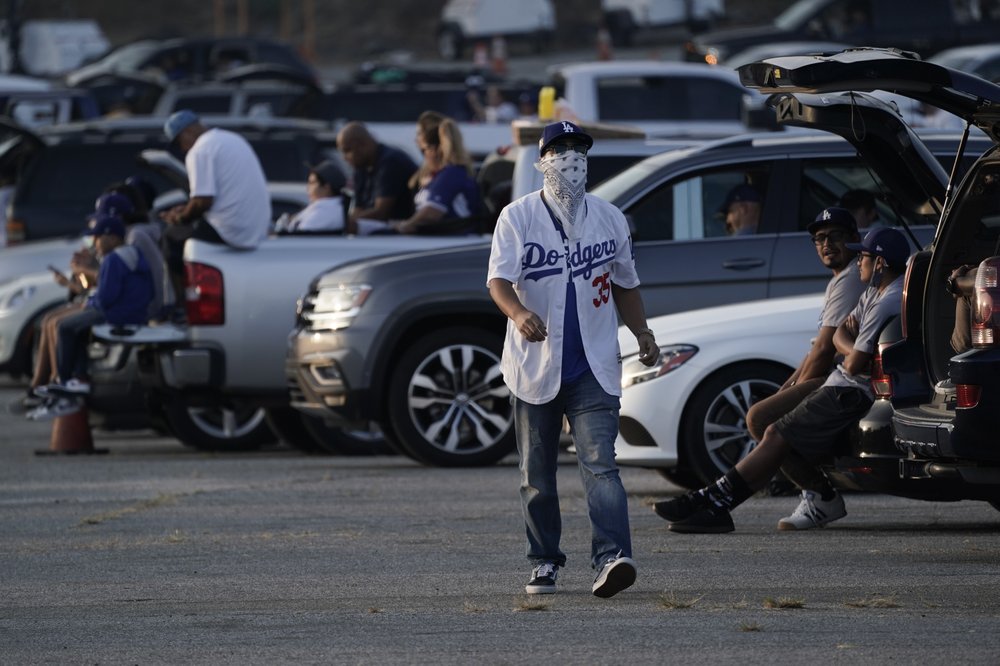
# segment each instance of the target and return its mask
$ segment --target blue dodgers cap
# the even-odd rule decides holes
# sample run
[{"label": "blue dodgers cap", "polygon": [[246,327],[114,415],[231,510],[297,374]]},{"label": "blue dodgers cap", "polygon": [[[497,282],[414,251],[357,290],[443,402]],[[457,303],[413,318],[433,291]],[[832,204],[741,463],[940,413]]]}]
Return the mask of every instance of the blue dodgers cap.
[{"label": "blue dodgers cap", "polygon": [[850,232],[857,233],[857,225],[856,220],[851,212],[844,208],[838,207],[828,207],[819,213],[813,222],[807,226],[807,230],[810,234],[814,234],[817,230],[825,226],[838,226]]},{"label": "blue dodgers cap", "polygon": [[560,139],[567,137],[573,137],[586,145],[589,150],[593,145],[593,138],[582,130],[578,125],[568,121],[559,121],[545,126],[539,144],[539,155],[543,155],[550,144]]},{"label": "blue dodgers cap", "polygon": [[900,269],[904,267],[910,254],[910,245],[904,235],[896,229],[888,227],[882,227],[870,231],[860,243],[849,243],[845,246],[853,251],[865,252],[882,257],[893,268]]},{"label": "blue dodgers cap", "polygon": [[100,195],[95,203],[95,212],[96,216],[107,215],[121,218],[131,215],[135,212],[135,207],[132,201],[125,195],[118,192],[111,192]]},{"label": "blue dodgers cap", "polygon": [[103,235],[112,234],[124,238],[126,233],[124,222],[118,217],[111,215],[97,215],[94,219],[94,224],[85,231],[84,235],[102,236]]},{"label": "blue dodgers cap", "polygon": [[751,185],[743,183],[735,186],[728,192],[722,204],[719,208],[717,212],[720,217],[725,217],[731,204],[738,202],[755,202],[760,203],[762,199],[759,192]]},{"label": "blue dodgers cap", "polygon": [[172,114],[167,120],[164,125],[164,132],[169,142],[173,142],[182,131],[193,124],[200,122],[199,116],[189,109],[183,109]]}]

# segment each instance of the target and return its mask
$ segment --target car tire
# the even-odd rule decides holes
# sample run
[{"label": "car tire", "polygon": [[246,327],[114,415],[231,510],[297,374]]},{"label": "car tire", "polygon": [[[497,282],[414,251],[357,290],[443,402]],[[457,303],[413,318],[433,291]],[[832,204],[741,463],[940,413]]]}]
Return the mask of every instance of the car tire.
[{"label": "car tire", "polygon": [[208,407],[189,406],[178,400],[165,405],[164,410],[170,431],[184,444],[196,449],[214,451],[240,451],[255,450],[278,441],[267,422],[263,408],[237,404],[219,405]]},{"label": "car tire", "polygon": [[503,336],[480,328],[454,327],[430,333],[416,340],[401,356],[390,379],[388,413],[390,431],[406,454],[422,463],[437,466],[482,466],[494,464],[514,450],[513,413],[509,392],[500,373],[500,359],[503,343]]},{"label": "car tire", "polygon": [[271,429],[286,446],[308,455],[321,455],[327,453],[323,448],[318,445],[312,435],[307,429],[304,422],[305,415],[290,407],[274,407],[265,410],[267,422]]},{"label": "car tire", "polygon": [[370,424],[368,429],[349,430],[329,425],[319,418],[302,414],[302,419],[305,431],[309,434],[315,446],[328,454],[353,456],[393,454],[397,452],[395,447],[376,424]]},{"label": "car tire", "polygon": [[461,59],[464,48],[463,37],[460,28],[453,24],[449,24],[442,27],[437,34],[437,41],[438,53],[443,60],[450,61],[457,61]]},{"label": "car tire", "polygon": [[679,449],[682,465],[693,472],[705,486],[724,474],[749,452],[757,443],[751,439],[745,423],[746,412],[752,404],[775,393],[791,373],[790,369],[780,365],[763,362],[746,362],[722,368],[706,378],[692,394],[685,407],[681,423]]}]

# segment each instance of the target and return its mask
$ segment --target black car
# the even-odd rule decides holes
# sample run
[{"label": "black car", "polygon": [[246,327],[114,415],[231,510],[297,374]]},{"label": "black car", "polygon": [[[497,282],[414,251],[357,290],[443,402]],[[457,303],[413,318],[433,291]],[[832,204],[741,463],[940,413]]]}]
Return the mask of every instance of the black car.
[{"label": "black car", "polygon": [[863,46],[888,47],[915,51],[926,57],[943,49],[959,45],[995,41],[1000,27],[1000,16],[984,13],[975,14],[963,9],[964,3],[946,2],[939,0],[799,0],[788,7],[769,25],[738,28],[707,32],[685,44],[685,59],[716,65],[743,49],[761,44],[788,41],[818,40]]},{"label": "black car", "polygon": [[[78,234],[86,214],[92,211],[96,196],[109,184],[135,174],[145,176],[159,192],[172,186],[158,174],[137,163],[137,156],[143,149],[167,147],[162,118],[129,118],[68,124],[30,130],[0,119],[0,174],[16,185],[6,220],[8,242],[13,243]],[[304,182],[308,174],[306,164],[318,162],[326,149],[335,146],[335,136],[326,123],[299,120],[205,117],[206,125],[237,131],[248,139],[260,158],[268,181]]]},{"label": "black car", "polygon": [[[1000,87],[973,75],[922,61],[910,55],[878,49],[855,49],[827,57],[779,57],[740,67],[743,84],[777,94],[789,105],[804,97],[827,96],[836,91],[885,88],[955,114],[986,133],[995,144],[983,153],[957,185],[953,180],[932,245],[912,257],[905,278],[903,307],[898,327],[884,330],[873,370],[873,387],[878,398],[866,418],[861,421],[854,453],[856,469],[843,475],[865,486],[865,477],[875,480],[875,489],[923,499],[984,499],[1000,507],[1000,449],[995,445],[1000,414],[1000,291],[996,274],[1000,264],[1000,171]],[[945,288],[954,268],[979,265],[972,301],[970,349],[956,356],[951,344],[956,322],[955,297]]]}]

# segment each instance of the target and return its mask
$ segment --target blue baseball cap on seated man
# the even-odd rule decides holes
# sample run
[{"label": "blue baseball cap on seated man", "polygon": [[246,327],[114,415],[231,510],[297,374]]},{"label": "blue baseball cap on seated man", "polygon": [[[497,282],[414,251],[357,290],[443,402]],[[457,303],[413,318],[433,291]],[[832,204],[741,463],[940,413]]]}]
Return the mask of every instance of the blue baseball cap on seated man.
[{"label": "blue baseball cap on seated man", "polygon": [[593,145],[593,138],[582,130],[578,125],[568,121],[559,121],[545,126],[539,144],[539,156],[543,155],[550,144],[560,139],[571,137],[584,144],[589,150]]},{"label": "blue baseball cap on seated man", "polygon": [[200,122],[199,115],[188,109],[183,109],[172,114],[167,120],[164,125],[164,132],[169,142],[175,141],[178,135],[191,125]]},{"label": "blue baseball cap on seated man", "polygon": [[752,202],[759,203],[763,200],[756,188],[748,184],[744,183],[735,186],[728,192],[723,202],[717,211],[717,217],[724,218],[727,214],[731,205],[737,202]]},{"label": "blue baseball cap on seated man", "polygon": [[95,215],[108,215],[121,218],[125,216],[131,215],[135,212],[133,202],[126,195],[116,192],[111,192],[100,195],[95,203]]},{"label": "blue baseball cap on seated man", "polygon": [[819,213],[813,222],[807,226],[808,233],[813,234],[819,229],[826,226],[835,226],[840,227],[849,232],[856,233],[858,232],[856,219],[850,211],[844,208],[838,207],[828,207]]},{"label": "blue baseball cap on seated man", "polygon": [[883,227],[869,231],[860,243],[847,243],[846,247],[852,250],[872,254],[883,258],[892,269],[899,270],[903,269],[910,254],[910,246],[905,236],[897,228]]},{"label": "blue baseball cap on seated man", "polygon": [[121,219],[113,215],[104,215],[98,214],[93,219],[93,224],[85,230],[83,235],[88,236],[116,235],[124,239],[126,234],[125,225]]}]

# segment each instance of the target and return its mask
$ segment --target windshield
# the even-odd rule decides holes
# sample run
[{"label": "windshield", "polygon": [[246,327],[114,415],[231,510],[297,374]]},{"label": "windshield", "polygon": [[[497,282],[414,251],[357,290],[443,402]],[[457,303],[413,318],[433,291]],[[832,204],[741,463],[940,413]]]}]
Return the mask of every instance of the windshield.
[{"label": "windshield", "polygon": [[616,205],[621,205],[623,199],[639,184],[647,180],[650,175],[662,169],[664,165],[689,155],[694,149],[678,149],[668,151],[641,161],[602,182],[592,190],[592,194]]},{"label": "windshield", "polygon": [[928,58],[928,61],[935,64],[963,71],[971,71],[970,65],[974,62],[974,58],[964,53],[959,52],[940,54]]},{"label": "windshield", "polygon": [[151,53],[155,51],[158,45],[157,42],[149,41],[145,41],[126,45],[114,51],[104,58],[103,62],[109,65],[116,70],[131,70],[138,69],[144,62]]},{"label": "windshield", "polygon": [[774,24],[778,27],[784,30],[794,30],[798,28],[813,16],[826,2],[826,0],[802,0],[789,7],[774,20]]}]

